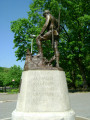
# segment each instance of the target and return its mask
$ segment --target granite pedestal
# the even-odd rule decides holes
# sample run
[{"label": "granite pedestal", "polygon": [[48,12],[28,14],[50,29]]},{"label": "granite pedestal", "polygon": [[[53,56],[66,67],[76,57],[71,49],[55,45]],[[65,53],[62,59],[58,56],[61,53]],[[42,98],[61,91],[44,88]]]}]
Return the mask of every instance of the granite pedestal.
[{"label": "granite pedestal", "polygon": [[56,70],[27,70],[29,71],[24,71],[22,74],[22,80],[20,92],[18,96],[18,99],[16,109],[13,111],[12,116],[12,120],[75,120],[75,114],[73,110],[71,109],[70,104],[68,92],[66,80],[65,73],[64,71]]}]

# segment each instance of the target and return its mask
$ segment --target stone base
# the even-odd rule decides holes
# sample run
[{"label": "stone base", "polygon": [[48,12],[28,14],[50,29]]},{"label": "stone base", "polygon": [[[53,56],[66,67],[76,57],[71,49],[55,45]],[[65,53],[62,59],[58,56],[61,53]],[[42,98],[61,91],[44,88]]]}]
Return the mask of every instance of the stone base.
[{"label": "stone base", "polygon": [[16,109],[12,114],[12,120],[75,120],[75,114],[73,110],[71,110],[71,109],[68,92],[66,80],[65,73],[64,71],[54,70],[31,70],[27,71],[24,71],[22,74],[22,80],[20,92],[18,96],[17,104]]},{"label": "stone base", "polygon": [[38,112],[40,113],[36,112],[29,113],[21,112],[13,111],[12,116],[12,120],[75,120],[75,114],[73,110],[69,110],[71,111],[63,112],[40,112],[42,113]]}]

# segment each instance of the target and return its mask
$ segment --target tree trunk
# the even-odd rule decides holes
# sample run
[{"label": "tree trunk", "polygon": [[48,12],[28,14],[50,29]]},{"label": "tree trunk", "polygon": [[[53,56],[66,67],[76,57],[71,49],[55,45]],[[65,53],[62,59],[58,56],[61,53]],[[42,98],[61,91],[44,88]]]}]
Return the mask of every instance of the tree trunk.
[{"label": "tree trunk", "polygon": [[6,91],[6,84],[5,86],[5,93]]},{"label": "tree trunk", "polygon": [[3,91],[3,85],[2,87],[2,93]]},{"label": "tree trunk", "polygon": [[76,89],[75,82],[75,73],[72,69],[71,75],[72,73],[72,86],[75,90]]},{"label": "tree trunk", "polygon": [[77,63],[81,73],[83,81],[83,88],[86,89],[88,87],[86,77],[85,73],[85,69],[83,68],[85,68],[83,64],[82,63],[81,59],[79,58],[77,61]]}]

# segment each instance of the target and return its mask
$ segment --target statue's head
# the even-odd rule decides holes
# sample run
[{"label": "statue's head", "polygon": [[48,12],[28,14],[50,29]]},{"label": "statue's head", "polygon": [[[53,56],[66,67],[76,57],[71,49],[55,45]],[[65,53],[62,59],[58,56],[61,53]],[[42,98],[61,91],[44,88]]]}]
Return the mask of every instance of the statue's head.
[{"label": "statue's head", "polygon": [[45,18],[47,14],[50,14],[50,11],[49,10],[45,10],[43,14],[43,15]]}]

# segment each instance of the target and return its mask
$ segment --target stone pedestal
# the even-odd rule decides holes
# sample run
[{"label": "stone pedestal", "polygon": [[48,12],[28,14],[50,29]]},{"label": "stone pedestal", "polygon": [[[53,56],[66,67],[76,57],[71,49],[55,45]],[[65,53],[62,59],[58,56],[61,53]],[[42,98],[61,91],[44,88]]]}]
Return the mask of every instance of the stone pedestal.
[{"label": "stone pedestal", "polygon": [[27,70],[29,71],[24,71],[22,74],[22,80],[20,94],[19,92],[18,99],[16,109],[12,114],[12,120],[75,120],[75,114],[73,110],[71,110],[69,99],[69,97],[67,87],[66,79],[64,71],[54,70]]}]

